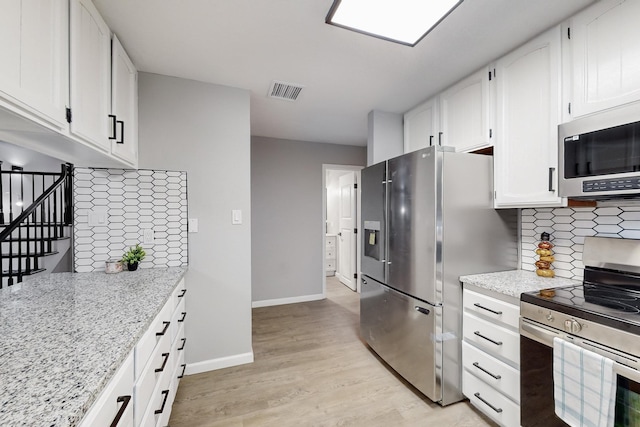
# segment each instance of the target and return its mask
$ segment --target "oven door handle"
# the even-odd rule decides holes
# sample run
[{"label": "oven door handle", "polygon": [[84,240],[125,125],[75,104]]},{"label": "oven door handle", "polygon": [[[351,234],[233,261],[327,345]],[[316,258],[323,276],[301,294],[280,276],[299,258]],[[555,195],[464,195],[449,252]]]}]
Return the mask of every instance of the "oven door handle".
[{"label": "oven door handle", "polygon": [[534,324],[524,318],[520,318],[520,335],[529,338],[542,344],[549,347],[553,347],[553,340],[555,337],[562,338],[564,337],[561,334],[553,330],[542,327]]},{"label": "oven door handle", "polygon": [[[525,319],[520,318],[520,335],[531,339],[549,347],[553,348],[553,339],[557,337],[563,340],[579,344],[572,339],[566,339],[567,335],[537,325]],[[583,343],[581,347],[585,348],[588,346],[593,351],[603,356],[614,360],[613,368],[615,373],[638,383],[640,383],[640,372],[636,369],[630,367],[615,361],[617,355],[606,350],[597,345],[591,344],[587,341],[578,338],[578,341]]]}]

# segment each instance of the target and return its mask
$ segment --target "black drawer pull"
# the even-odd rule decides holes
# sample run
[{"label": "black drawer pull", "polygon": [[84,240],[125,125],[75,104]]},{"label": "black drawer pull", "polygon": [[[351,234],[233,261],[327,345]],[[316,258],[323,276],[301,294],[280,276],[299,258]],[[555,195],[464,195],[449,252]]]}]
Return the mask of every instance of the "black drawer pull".
[{"label": "black drawer pull", "polygon": [[162,356],[164,359],[164,360],[160,368],[156,368],[155,371],[157,373],[162,372],[164,369],[168,360],[170,353],[163,353]]},{"label": "black drawer pull", "polygon": [[502,315],[503,312],[501,311],[496,311],[492,309],[485,307],[478,303],[474,303],[474,306],[484,310],[488,311],[497,315]]},{"label": "black drawer pull", "polygon": [[497,375],[492,373],[484,368],[480,366],[478,362],[474,362],[473,365],[474,366],[485,373],[497,380],[501,379],[501,375]]},{"label": "black drawer pull", "polygon": [[180,295],[177,296],[180,298],[184,297],[184,294],[185,296],[187,290],[185,289],[187,288],[183,289],[182,290],[182,291]]},{"label": "black drawer pull", "polygon": [[161,394],[164,394],[164,397],[161,408],[159,410],[155,410],[154,413],[157,415],[162,413],[164,409],[164,408],[168,397],[169,391],[168,389],[162,391]]},{"label": "black drawer pull", "polygon": [[423,307],[417,306],[414,307],[415,311],[416,311],[426,315],[429,315],[430,312],[431,311]]},{"label": "black drawer pull", "polygon": [[493,410],[498,413],[501,413],[503,410],[501,408],[497,408],[488,402],[479,395],[481,394],[477,392],[473,394],[475,397],[488,406]]},{"label": "black drawer pull", "polygon": [[179,323],[184,322],[187,313],[186,312],[182,312],[182,316],[181,319],[178,320]]},{"label": "black drawer pull", "polygon": [[161,332],[157,332],[156,335],[157,336],[162,336],[166,333],[168,328],[170,324],[170,322],[165,321],[163,322],[164,326],[163,330]]},{"label": "black drawer pull", "polygon": [[502,341],[496,341],[483,335],[478,331],[475,331],[474,334],[496,345],[500,346],[503,344]]},{"label": "black drawer pull", "polygon": [[186,368],[186,364],[182,364],[181,367],[182,365],[182,373],[176,378],[180,379],[184,377],[184,375]]},{"label": "black drawer pull", "polygon": [[121,139],[118,141],[117,139],[116,142],[118,144],[124,144],[124,121],[119,121],[118,119],[117,123],[120,124],[121,134]]},{"label": "black drawer pull", "polygon": [[181,340],[182,342],[182,346],[176,350],[180,351],[183,350],[184,350],[186,343],[186,338],[182,338]]},{"label": "black drawer pull", "polygon": [[125,411],[131,400],[132,396],[128,395],[124,396],[119,396],[117,399],[117,403],[123,403],[116,415],[110,426],[111,427],[117,427],[117,425],[120,421]]}]

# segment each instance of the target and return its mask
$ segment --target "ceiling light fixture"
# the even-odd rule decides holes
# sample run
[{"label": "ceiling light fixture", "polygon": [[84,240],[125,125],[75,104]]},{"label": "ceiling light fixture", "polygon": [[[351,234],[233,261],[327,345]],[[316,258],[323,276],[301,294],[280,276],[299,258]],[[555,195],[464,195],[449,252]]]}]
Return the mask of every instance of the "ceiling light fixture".
[{"label": "ceiling light fixture", "polygon": [[440,23],[443,19],[455,9],[464,0],[335,0],[326,18],[326,23],[375,37],[410,46],[414,46]]}]

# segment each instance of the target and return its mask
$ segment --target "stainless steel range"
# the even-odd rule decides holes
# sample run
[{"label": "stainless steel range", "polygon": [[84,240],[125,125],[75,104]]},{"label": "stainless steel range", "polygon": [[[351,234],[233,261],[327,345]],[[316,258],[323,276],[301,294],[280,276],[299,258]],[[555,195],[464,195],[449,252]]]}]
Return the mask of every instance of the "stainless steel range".
[{"label": "stainless steel range", "polygon": [[554,406],[553,363],[553,341],[556,337],[606,357],[614,360],[614,371],[617,375],[615,426],[640,426],[640,346],[640,240],[593,237],[587,237],[584,244],[583,261],[585,265],[584,282],[576,285],[522,294],[520,327],[521,343],[521,427],[543,426],[548,427],[568,425],[555,415]]}]

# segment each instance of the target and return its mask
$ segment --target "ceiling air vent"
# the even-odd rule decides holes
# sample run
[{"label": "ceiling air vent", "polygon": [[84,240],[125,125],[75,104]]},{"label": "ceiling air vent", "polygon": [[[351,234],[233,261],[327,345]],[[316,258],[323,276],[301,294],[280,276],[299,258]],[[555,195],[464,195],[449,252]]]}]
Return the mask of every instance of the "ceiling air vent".
[{"label": "ceiling air vent", "polygon": [[273,81],[271,85],[269,90],[268,97],[273,98],[290,101],[295,101],[299,96],[304,86],[297,84],[278,81]]}]

